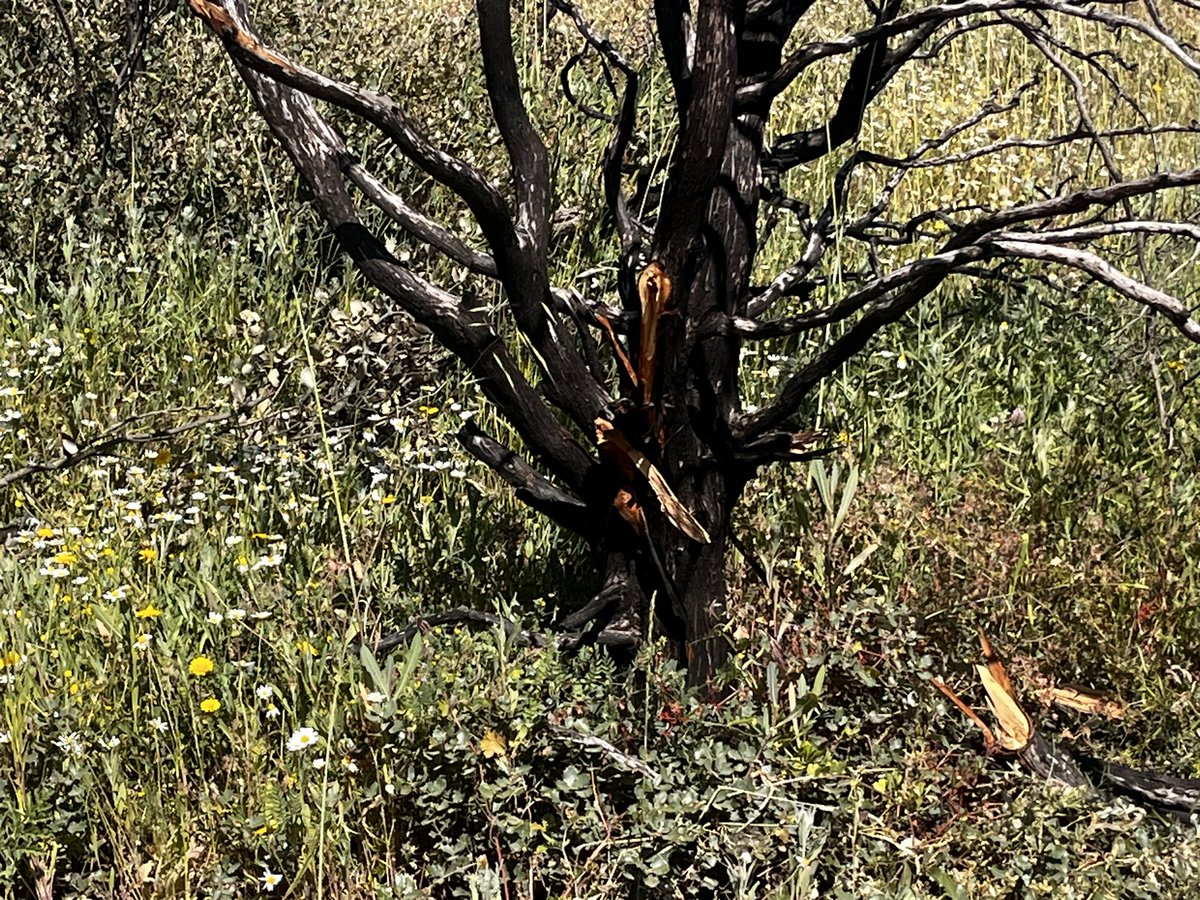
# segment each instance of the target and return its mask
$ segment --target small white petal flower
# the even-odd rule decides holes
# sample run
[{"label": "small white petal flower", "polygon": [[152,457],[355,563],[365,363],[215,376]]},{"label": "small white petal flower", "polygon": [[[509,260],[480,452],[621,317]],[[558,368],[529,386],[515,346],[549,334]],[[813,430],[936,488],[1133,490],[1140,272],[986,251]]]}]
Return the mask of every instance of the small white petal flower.
[{"label": "small white petal flower", "polygon": [[273,695],[273,689],[271,685],[267,684],[261,684],[256,687],[255,692],[258,699],[266,701],[270,699]]},{"label": "small white petal flower", "polygon": [[264,889],[271,893],[282,881],[282,876],[276,873],[271,872],[268,868],[264,867],[264,870],[260,880]]},{"label": "small white petal flower", "polygon": [[316,731],[309,727],[302,727],[293,732],[287,743],[287,749],[291,752],[303,751],[315,746],[319,743],[320,738]]}]

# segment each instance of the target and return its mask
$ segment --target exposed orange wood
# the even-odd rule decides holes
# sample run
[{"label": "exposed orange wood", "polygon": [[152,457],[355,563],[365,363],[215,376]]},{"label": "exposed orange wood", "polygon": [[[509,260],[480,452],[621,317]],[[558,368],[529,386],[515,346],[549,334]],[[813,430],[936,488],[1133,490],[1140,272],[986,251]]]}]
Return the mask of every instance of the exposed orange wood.
[{"label": "exposed orange wood", "polygon": [[701,543],[711,543],[711,537],[674,493],[663,475],[651,461],[627,439],[613,423],[603,418],[596,418],[595,423],[597,443],[603,448],[611,448],[627,460],[648,482],[667,518],[673,525],[689,537]]},{"label": "exposed orange wood", "polygon": [[996,739],[994,734],[987,724],[951,689],[937,678],[930,678],[931,683],[964,713],[983,733],[986,745],[990,748],[996,745]]},{"label": "exposed orange wood", "polygon": [[263,46],[259,41],[241,29],[231,15],[222,5],[206,0],[188,0],[190,8],[218,35],[224,39],[235,43],[250,53],[286,71],[295,71],[295,67],[285,58]]},{"label": "exposed orange wood", "polygon": [[638,382],[642,386],[644,404],[650,406],[653,402],[653,389],[655,376],[659,320],[665,310],[671,295],[671,279],[663,267],[656,261],[652,261],[643,270],[638,281],[638,288],[641,305],[641,325],[639,351]]}]

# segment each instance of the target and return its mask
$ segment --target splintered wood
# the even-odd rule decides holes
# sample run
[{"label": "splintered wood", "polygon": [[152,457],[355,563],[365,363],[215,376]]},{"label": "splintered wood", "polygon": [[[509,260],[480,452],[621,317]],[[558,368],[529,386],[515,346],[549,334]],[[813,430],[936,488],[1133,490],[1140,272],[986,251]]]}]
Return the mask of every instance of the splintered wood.
[{"label": "splintered wood", "polygon": [[[602,449],[606,448],[615,454],[622,469],[632,468],[643,476],[651,488],[668,520],[677,528],[689,537],[701,543],[711,543],[710,535],[677,497],[658,468],[639,450],[608,420],[597,418],[595,423],[597,443]],[[631,501],[629,497],[622,498],[620,491],[617,499],[623,502],[617,506],[622,515],[629,519],[625,512]],[[637,515],[640,520],[640,510]]]},{"label": "splintered wood", "polygon": [[[1093,794],[1118,793],[1167,814],[1192,822],[1200,810],[1200,780],[1178,778],[1157,773],[1140,771],[1122,765],[1081,756],[1077,760],[1068,749],[1048,739],[1035,728],[1033,721],[1020,705],[1005,668],[985,634],[980,629],[980,640],[985,663],[974,666],[987,694],[989,706],[998,725],[994,730],[950,688],[935,678],[931,682],[982,731],[988,750],[1002,748],[1016,753],[1023,765],[1040,777]],[[1124,708],[1117,700],[1084,688],[1050,686],[1040,694],[1043,701],[1087,713],[1119,719],[1124,717]]]},{"label": "splintered wood", "polygon": [[[640,534],[645,535],[644,511],[631,484],[636,473],[641,475],[650,488],[668,521],[676,528],[695,541],[707,544],[711,542],[711,536],[677,496],[660,470],[612,421],[598,416],[594,421],[597,444],[605,455],[617,468],[626,482],[616,493],[613,504],[619,514]],[[653,260],[643,270],[638,281],[640,305],[640,329],[636,371],[607,319],[601,316],[600,322],[607,332],[617,357],[635,389],[640,389],[642,409],[648,421],[653,424],[654,392],[659,320],[665,312],[671,296],[671,280],[664,268]]]},{"label": "splintered wood", "polygon": [[655,377],[659,319],[665,311],[671,295],[671,280],[659,262],[651,262],[643,270],[637,282],[641,307],[641,324],[638,367],[638,376],[643,394],[643,402],[647,407],[654,403],[653,389]]},{"label": "splintered wood", "polygon": [[[984,663],[975,665],[975,670],[986,692],[989,707],[998,725],[996,731],[989,727],[953,690],[937,679],[932,679],[933,685],[957,706],[982,732],[989,750],[997,747],[1020,753],[1029,747],[1036,734],[1032,719],[1021,706],[1003,663],[985,633],[980,629],[979,634]],[[1115,719],[1122,719],[1126,711],[1120,702],[1099,692],[1077,687],[1050,687],[1041,692],[1041,698],[1046,705],[1052,704],[1093,715],[1101,715]]]}]

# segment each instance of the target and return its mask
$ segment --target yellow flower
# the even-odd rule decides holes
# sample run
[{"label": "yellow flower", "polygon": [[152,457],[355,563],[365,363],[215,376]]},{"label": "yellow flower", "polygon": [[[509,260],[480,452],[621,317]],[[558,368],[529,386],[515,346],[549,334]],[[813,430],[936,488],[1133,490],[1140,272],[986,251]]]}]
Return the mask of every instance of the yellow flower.
[{"label": "yellow flower", "polygon": [[156,618],[160,616],[162,612],[159,608],[155,607],[152,602],[135,612],[135,616],[140,619],[152,618]]},{"label": "yellow flower", "polygon": [[200,708],[204,713],[215,713],[221,708],[221,704],[219,700],[210,697],[201,701]]},{"label": "yellow flower", "polygon": [[76,562],[78,558],[76,554],[68,551],[64,551],[54,555],[54,561],[59,564],[64,566],[68,566]]},{"label": "yellow flower", "polygon": [[303,640],[298,642],[296,646],[299,653],[316,656],[317,651],[313,644],[307,640]]},{"label": "yellow flower", "polygon": [[380,503],[384,505],[388,505],[392,504],[396,502],[396,496],[392,494],[388,494],[380,499]]},{"label": "yellow flower", "polygon": [[156,560],[158,556],[158,551],[155,549],[150,547],[146,547],[139,550],[138,554],[143,561],[147,563],[150,563]]},{"label": "yellow flower", "polygon": [[14,650],[12,650],[0,656],[0,670],[6,667],[14,667],[20,663],[22,659],[22,655]]},{"label": "yellow flower", "polygon": [[206,675],[212,672],[214,668],[214,664],[212,660],[204,656],[197,656],[190,661],[188,669],[191,674],[198,677]]},{"label": "yellow flower", "polygon": [[488,731],[480,741],[479,748],[481,753],[487,758],[491,758],[497,756],[503,756],[506,752],[507,747],[505,738],[501,735],[494,731]]},{"label": "yellow flower", "polygon": [[55,530],[44,526],[37,529],[36,534],[37,538],[47,539],[55,536]]},{"label": "yellow flower", "polygon": [[424,415],[429,416],[436,415],[439,411],[439,407],[434,406],[420,405],[418,411]]}]

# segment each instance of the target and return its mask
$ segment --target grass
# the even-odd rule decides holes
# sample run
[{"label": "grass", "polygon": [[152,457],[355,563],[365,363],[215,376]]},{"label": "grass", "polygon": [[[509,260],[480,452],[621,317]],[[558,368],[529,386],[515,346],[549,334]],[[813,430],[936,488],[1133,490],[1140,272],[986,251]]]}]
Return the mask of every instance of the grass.
[{"label": "grass", "polygon": [[[589,589],[585,552],[525,510],[456,448],[451,435],[465,415],[500,427],[471,384],[422,336],[396,321],[331,250],[210,43],[186,20],[173,20],[118,124],[117,169],[101,179],[69,144],[51,139],[72,93],[17,86],[3,115],[51,137],[9,150],[1,283],[0,451],[11,468],[60,455],[63,435],[87,438],[137,415],[128,428],[166,428],[270,388],[237,429],[200,428],[3,489],[0,520],[14,524],[0,566],[0,896],[29,897],[41,883],[54,897],[435,896],[703,896],[725,881],[735,896],[1010,897],[1189,897],[1200,882],[1200,847],[1192,830],[1032,783],[1005,761],[985,758],[968,724],[927,686],[929,676],[946,677],[967,693],[977,625],[1007,648],[1028,697],[1049,679],[1110,688],[1131,705],[1126,722],[1049,720],[1095,755],[1198,776],[1196,425],[1185,386],[1200,365],[1194,352],[1090,288],[1068,298],[1026,287],[996,294],[953,284],[824,387],[810,418],[847,439],[835,460],[766,473],[752,485],[737,526],[767,577],[737,558],[730,574],[743,691],[720,709],[691,698],[653,644],[624,672],[598,653],[569,658],[510,645],[501,634],[437,631],[381,661],[358,645],[419,612],[467,603],[538,624]],[[399,84],[449,145],[482,148],[491,137],[471,60],[430,38],[469,27],[460,9],[360,4],[340,16],[268,21],[282,45],[367,83]],[[913,135],[1024,81],[1038,62],[987,43],[955,50],[953,92],[942,68],[919,67],[889,90],[862,141],[905,151]],[[994,203],[1080,160],[1028,154],[1009,172],[919,172],[899,201],[912,205],[961,191]],[[528,65],[545,79],[529,100],[562,154],[598,144],[595,129],[552,99],[557,48]],[[752,403],[811,348],[781,341],[746,360]],[[605,253],[598,222],[585,215],[558,254],[566,281]],[[1185,117],[1194,97],[1146,61],[1136,79],[1165,117]],[[1049,72],[1036,106],[998,124],[1006,132],[1072,116],[1060,82]],[[350,132],[437,214],[456,220],[458,206]],[[562,205],[595,208],[594,170],[560,165]],[[80,28],[84,63],[104,78],[105,28]],[[5,45],[10,68],[32,51],[36,23],[17,24]],[[777,268],[795,253],[798,235],[781,228],[762,265]],[[637,146],[650,155],[672,136],[652,114]],[[1157,352],[1164,406],[1177,414],[1165,435],[1147,359]],[[829,166],[796,173],[796,186],[818,200]],[[465,100],[448,115],[437,84],[458,80]],[[781,127],[810,120],[815,110],[792,99]],[[834,69],[796,91],[820,97]],[[648,79],[651,107],[667,89],[660,73]],[[372,385],[366,397],[342,404],[353,383]],[[1131,141],[1130,165],[1150,159]]]}]

